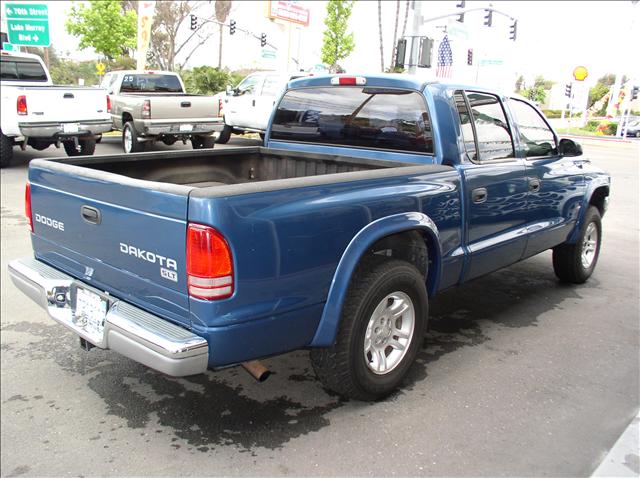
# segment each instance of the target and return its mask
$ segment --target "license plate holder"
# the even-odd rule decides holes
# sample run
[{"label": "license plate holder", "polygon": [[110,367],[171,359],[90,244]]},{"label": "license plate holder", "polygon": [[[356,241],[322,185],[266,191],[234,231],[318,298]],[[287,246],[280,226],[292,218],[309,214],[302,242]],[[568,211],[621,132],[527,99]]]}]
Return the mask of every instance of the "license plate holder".
[{"label": "license plate holder", "polygon": [[64,123],[63,126],[63,132],[66,133],[77,133],[79,130],[79,123]]},{"label": "license plate holder", "polygon": [[104,297],[97,293],[79,286],[76,288],[75,301],[75,307],[73,313],[73,319],[75,326],[81,329],[93,341],[99,343],[103,341],[104,331],[104,326],[108,309],[108,300]]}]

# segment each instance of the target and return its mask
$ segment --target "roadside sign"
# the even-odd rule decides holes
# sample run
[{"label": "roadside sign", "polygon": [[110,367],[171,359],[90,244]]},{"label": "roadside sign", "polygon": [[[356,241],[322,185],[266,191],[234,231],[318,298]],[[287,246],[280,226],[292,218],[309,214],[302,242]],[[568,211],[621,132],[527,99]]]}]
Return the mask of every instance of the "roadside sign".
[{"label": "roadside sign", "polygon": [[5,17],[7,24],[8,35],[10,43],[15,45],[32,46],[49,46],[51,43],[48,16],[48,6],[45,4],[5,3]]},{"label": "roadside sign", "polygon": [[577,66],[573,71],[573,75],[575,80],[578,81],[583,81],[587,78],[588,74],[588,71],[586,67],[582,66]]},{"label": "roadside sign", "polygon": [[19,51],[19,47],[10,43],[6,43],[6,42],[2,44],[2,50],[7,51]]},{"label": "roadside sign", "polygon": [[97,63],[96,64],[96,71],[98,75],[98,76],[102,76],[105,74],[105,70],[106,68],[104,63],[99,62]]},{"label": "roadside sign", "polygon": [[274,50],[268,49],[262,49],[261,54],[262,58],[269,59],[275,59],[276,57],[276,53]]}]

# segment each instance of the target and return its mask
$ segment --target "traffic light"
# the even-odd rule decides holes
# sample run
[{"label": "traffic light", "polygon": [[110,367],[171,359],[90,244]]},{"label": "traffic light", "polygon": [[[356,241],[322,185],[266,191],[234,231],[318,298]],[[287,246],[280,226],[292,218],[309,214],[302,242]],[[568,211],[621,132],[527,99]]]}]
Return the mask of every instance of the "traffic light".
[{"label": "traffic light", "polygon": [[492,26],[492,20],[493,10],[486,10],[485,18],[484,21],[484,25],[490,27]]},{"label": "traffic light", "polygon": [[231,35],[235,34],[236,28],[236,21],[234,20],[230,20],[230,24],[229,27],[230,31],[230,35]]},{"label": "traffic light", "polygon": [[514,23],[511,25],[510,30],[510,39],[514,41],[516,40],[517,34],[517,20],[514,20]]},{"label": "traffic light", "polygon": [[432,68],[431,62],[434,40],[430,38],[426,37],[420,37],[420,52],[418,64],[417,66],[425,68]]},{"label": "traffic light", "polygon": [[[461,8],[463,9],[465,8],[466,2],[465,0],[461,0],[459,4],[456,5],[457,8]],[[461,23],[464,23],[464,12],[460,14],[459,15],[457,21]]]},{"label": "traffic light", "polygon": [[572,84],[566,84],[565,87],[565,96],[569,97],[570,99],[571,95],[572,89]]},{"label": "traffic light", "polygon": [[198,26],[198,24],[197,17],[194,15],[190,15],[190,29],[192,30],[196,30]]},{"label": "traffic light", "polygon": [[638,99],[639,88],[638,86],[634,86],[632,89],[631,94],[631,100],[635,100]]},{"label": "traffic light", "polygon": [[467,62],[467,64],[471,66],[473,63],[473,51],[472,49],[468,49]]},{"label": "traffic light", "polygon": [[396,53],[395,68],[404,68],[407,40],[405,39],[401,39],[397,42]]},{"label": "traffic light", "polygon": [[262,33],[261,36],[260,40],[261,42],[261,47],[265,47],[267,43],[267,37],[265,33]]}]

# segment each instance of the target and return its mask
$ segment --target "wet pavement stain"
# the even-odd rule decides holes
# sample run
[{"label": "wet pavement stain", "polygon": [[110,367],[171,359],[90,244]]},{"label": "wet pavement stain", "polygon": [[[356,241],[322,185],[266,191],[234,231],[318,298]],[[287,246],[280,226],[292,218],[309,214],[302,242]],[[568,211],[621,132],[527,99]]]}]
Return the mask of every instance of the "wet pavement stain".
[{"label": "wet pavement stain", "polygon": [[[288,358],[274,358],[273,370],[285,372],[263,385],[253,384],[246,387],[263,387],[259,399],[248,397],[253,394],[243,386],[236,369],[179,379],[169,378],[111,352],[95,349],[88,353],[79,350],[77,337],[57,324],[44,325],[40,323],[21,322],[2,326],[1,330],[29,334],[34,340],[11,351],[12,357],[33,360],[52,360],[69,373],[86,377],[88,387],[104,401],[108,414],[125,420],[127,428],[142,430],[147,440],[164,432],[169,434],[172,448],[199,453],[210,453],[220,446],[236,446],[239,451],[250,452],[257,448],[277,449],[293,439],[330,425],[329,413],[344,405],[345,401],[321,388],[311,370],[307,352],[298,352]],[[532,275],[530,264],[526,270],[517,266],[480,279],[461,288],[445,292],[431,301],[429,331],[417,360],[404,381],[402,389],[385,400],[396,401],[428,377],[429,364],[460,348],[485,344],[490,340],[489,332],[492,327],[516,328],[537,326],[539,315],[558,306],[563,301],[580,297],[574,287],[560,287],[548,269],[540,268],[539,274]],[[107,429],[115,421],[107,419],[100,422],[105,429],[99,432],[100,438],[106,440],[105,434],[115,433],[116,428]],[[284,394],[283,390],[303,399],[296,400]],[[518,353],[512,349],[500,351],[508,355]],[[16,403],[27,399],[10,397]]]}]

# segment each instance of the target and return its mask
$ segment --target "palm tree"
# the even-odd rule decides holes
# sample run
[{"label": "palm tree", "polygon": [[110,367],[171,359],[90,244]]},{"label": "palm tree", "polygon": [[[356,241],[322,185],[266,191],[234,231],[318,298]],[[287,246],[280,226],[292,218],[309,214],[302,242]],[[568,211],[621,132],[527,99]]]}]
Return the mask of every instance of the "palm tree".
[{"label": "palm tree", "polygon": [[223,25],[226,21],[230,12],[232,4],[232,0],[216,0],[215,5],[215,15],[216,19],[219,23],[219,49],[218,64],[218,68],[222,68],[222,57],[223,35]]},{"label": "palm tree", "polygon": [[396,56],[397,51],[396,49],[397,35],[399,18],[400,8],[400,0],[396,0],[396,9],[395,22],[393,39],[390,69],[393,70],[395,66]]},{"label": "palm tree", "polygon": [[381,72],[384,72],[384,64],[383,43],[382,20],[381,4],[382,4],[381,0],[378,0],[378,12],[379,34],[380,52],[381,68]]}]

